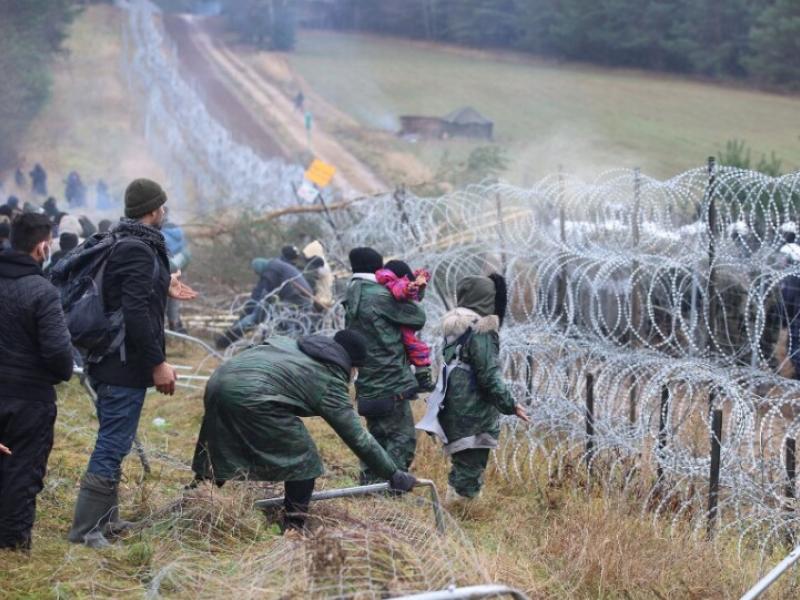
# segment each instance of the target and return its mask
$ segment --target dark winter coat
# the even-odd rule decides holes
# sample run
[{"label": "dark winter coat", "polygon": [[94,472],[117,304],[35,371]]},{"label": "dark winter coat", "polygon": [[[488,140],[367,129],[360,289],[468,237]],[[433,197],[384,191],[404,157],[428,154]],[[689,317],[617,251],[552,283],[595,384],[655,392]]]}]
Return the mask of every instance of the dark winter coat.
[{"label": "dark winter coat", "polygon": [[58,292],[43,275],[40,267],[28,254],[12,251],[0,252],[0,394],[6,396],[55,401],[54,385],[71,377],[73,364],[70,340]]},{"label": "dark winter coat", "polygon": [[260,277],[259,281],[250,298],[255,302],[259,302],[267,295],[277,290],[277,299],[284,303],[308,310],[312,309],[312,304],[314,293],[302,274],[295,266],[280,258],[271,259],[257,258],[252,261],[252,268]]},{"label": "dark winter coat", "polygon": [[165,361],[164,315],[170,279],[170,268],[163,236],[154,227],[122,221],[114,230],[123,237],[108,260],[103,283],[103,296],[107,312],[122,308],[125,326],[124,362],[121,352],[112,353],[88,368],[91,377],[102,383],[137,388],[147,388],[153,385],[152,371],[154,367]]},{"label": "dark winter coat", "polygon": [[366,337],[368,346],[367,361],[359,370],[359,375],[356,385],[358,398],[377,399],[394,396],[413,390],[418,386],[407,357],[400,328],[404,326],[416,331],[421,330],[426,321],[425,311],[416,302],[396,302],[389,290],[375,281],[374,277],[357,275],[349,282],[345,303],[347,328],[357,331]]},{"label": "dark winter coat", "polygon": [[310,336],[297,341],[286,337],[277,337],[237,355],[217,369],[207,384],[204,400],[205,412],[192,467],[199,477],[226,480],[237,476],[266,481],[290,481],[316,478],[323,473],[323,466],[312,439],[299,417],[321,416],[357,456],[384,479],[390,478],[397,468],[392,460],[364,428],[354,410],[348,392],[350,360],[344,349],[328,337]]}]

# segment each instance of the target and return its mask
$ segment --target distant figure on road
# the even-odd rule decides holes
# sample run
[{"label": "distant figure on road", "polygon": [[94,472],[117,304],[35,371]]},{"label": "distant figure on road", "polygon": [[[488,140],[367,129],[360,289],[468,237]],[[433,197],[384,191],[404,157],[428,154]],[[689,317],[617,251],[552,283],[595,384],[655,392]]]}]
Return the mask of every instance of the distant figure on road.
[{"label": "distant figure on road", "polygon": [[295,96],[294,101],[295,109],[299,111],[303,111],[304,99],[304,95],[302,91],[299,91],[297,95]]},{"label": "distant figure on road", "polygon": [[76,170],[69,173],[66,181],[65,196],[71,208],[84,207],[86,202],[86,188]]},{"label": "distant figure on road", "polygon": [[46,172],[40,164],[36,162],[36,164],[29,174],[32,182],[32,187],[34,194],[42,196],[47,196],[47,176]]},{"label": "distant figure on road", "polygon": [[114,208],[114,202],[109,191],[108,186],[105,181],[101,179],[96,183],[96,208],[99,210],[106,210]]},{"label": "distant figure on road", "polygon": [[25,176],[21,169],[17,168],[15,172],[15,183],[18,188],[25,188],[27,181]]}]

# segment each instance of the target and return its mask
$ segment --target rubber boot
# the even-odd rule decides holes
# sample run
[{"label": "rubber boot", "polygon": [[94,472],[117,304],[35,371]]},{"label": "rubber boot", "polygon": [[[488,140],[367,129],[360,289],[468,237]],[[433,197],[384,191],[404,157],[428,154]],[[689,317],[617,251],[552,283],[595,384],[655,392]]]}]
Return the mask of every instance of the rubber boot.
[{"label": "rubber boot", "polygon": [[311,498],[315,484],[315,479],[309,479],[305,480],[289,481],[284,483],[285,489],[284,510],[284,514],[281,527],[284,534],[291,531],[295,531],[304,534],[307,532],[306,525],[306,520],[308,513]]},{"label": "rubber boot", "polygon": [[427,367],[418,367],[416,370],[415,375],[420,393],[421,392],[432,392],[435,388],[435,384],[432,377],[432,371],[430,366]]},{"label": "rubber boot", "polygon": [[460,495],[453,486],[448,485],[445,497],[445,507],[449,510],[456,510],[460,509],[462,510],[466,508],[478,498],[480,494],[473,498]]},{"label": "rubber boot", "polygon": [[117,482],[92,473],[86,472],[82,479],[76,504],[72,527],[68,534],[68,540],[73,543],[83,543],[92,548],[101,548],[110,545],[103,533],[104,528],[110,520],[116,505],[116,490]]},{"label": "rubber boot", "polygon": [[240,327],[231,327],[230,329],[226,329],[222,334],[218,336],[214,344],[218,350],[223,350],[232,344],[238,341],[244,337],[244,333]]},{"label": "rubber boot", "polygon": [[136,526],[135,522],[120,519],[119,514],[118,482],[115,481],[113,491],[113,506],[110,513],[108,522],[105,525],[103,531],[106,535],[113,537],[117,536],[126,531]]}]

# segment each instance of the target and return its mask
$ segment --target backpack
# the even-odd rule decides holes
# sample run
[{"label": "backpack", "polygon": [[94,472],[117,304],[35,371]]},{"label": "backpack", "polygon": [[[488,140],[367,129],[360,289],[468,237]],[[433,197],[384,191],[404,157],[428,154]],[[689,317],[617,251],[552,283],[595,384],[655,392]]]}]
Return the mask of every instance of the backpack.
[{"label": "backpack", "polygon": [[[73,345],[87,358],[88,362],[94,363],[119,350],[122,363],[126,362],[125,347],[125,325],[122,309],[106,312],[103,299],[103,278],[108,261],[115,250],[122,243],[147,244],[129,236],[121,236],[112,232],[94,234],[82,244],[71,251],[53,267],[50,275],[52,284],[59,290],[62,306]],[[153,280],[158,276],[158,257],[154,251]]]}]

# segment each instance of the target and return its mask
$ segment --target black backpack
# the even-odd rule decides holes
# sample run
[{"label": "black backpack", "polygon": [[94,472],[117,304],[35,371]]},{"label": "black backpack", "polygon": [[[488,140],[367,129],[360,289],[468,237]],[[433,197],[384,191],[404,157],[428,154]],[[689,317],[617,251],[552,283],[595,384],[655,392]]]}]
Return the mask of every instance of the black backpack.
[{"label": "black backpack", "polygon": [[[122,243],[145,243],[129,236],[122,236],[109,232],[95,234],[59,260],[50,273],[51,282],[60,292],[62,306],[73,345],[91,362],[95,363],[119,350],[122,363],[126,361],[124,340],[126,335],[122,308],[109,312],[105,310],[102,291],[103,279],[106,266],[115,249]],[[154,251],[153,280],[158,276],[158,257]]]}]

